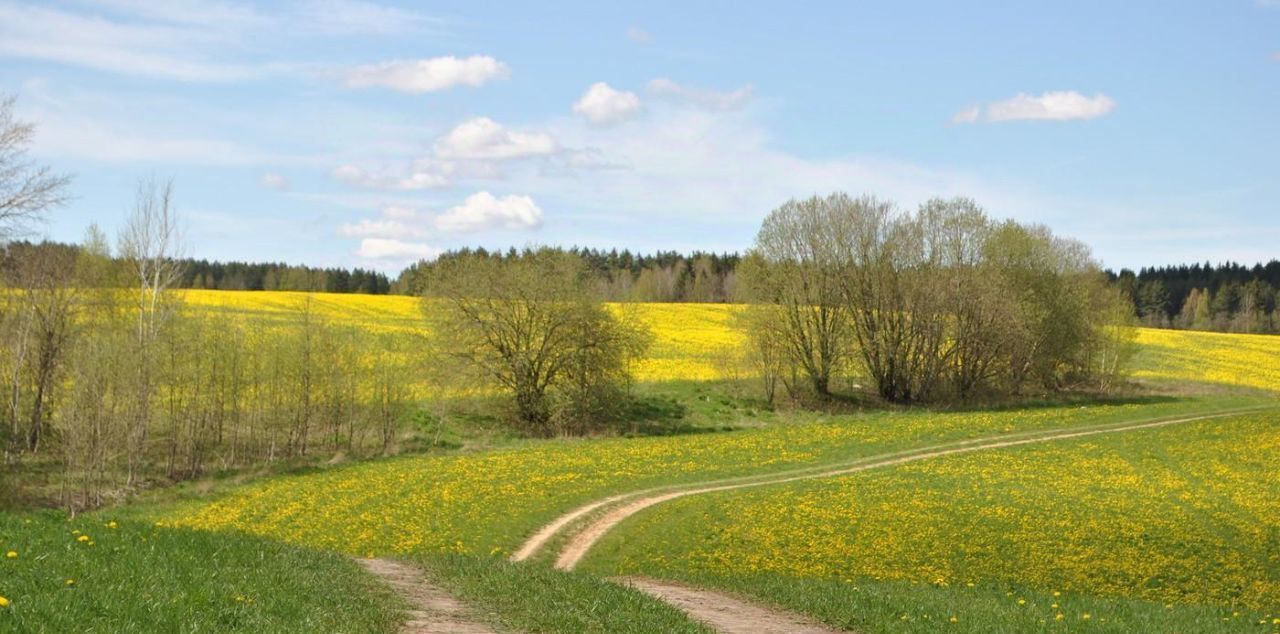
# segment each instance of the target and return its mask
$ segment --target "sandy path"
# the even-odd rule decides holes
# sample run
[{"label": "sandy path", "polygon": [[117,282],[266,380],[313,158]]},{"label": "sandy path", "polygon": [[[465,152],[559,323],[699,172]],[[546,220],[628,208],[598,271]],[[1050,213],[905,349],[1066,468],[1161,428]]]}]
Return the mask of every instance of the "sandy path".
[{"label": "sandy path", "polygon": [[356,559],[364,568],[384,581],[413,606],[409,619],[400,630],[404,634],[494,634],[494,629],[472,620],[470,611],[445,591],[426,580],[422,573],[414,567],[383,559]]},{"label": "sandy path", "polygon": [[796,614],[762,607],[723,593],[691,588],[669,582],[640,578],[622,578],[615,581],[641,591],[678,608],[694,619],[703,623],[724,634],[834,634],[838,631]]},{"label": "sandy path", "polygon": [[1180,418],[1128,423],[1114,423],[1109,425],[1056,431],[1042,431],[1003,435],[959,441],[865,458],[838,468],[794,474],[782,473],[749,481],[724,480],[722,484],[693,485],[660,493],[646,494],[651,490],[606,498],[571,511],[536,533],[518,551],[526,558],[539,550],[561,529],[589,512],[621,500],[632,500],[613,508],[570,537],[554,563],[557,569],[572,570],[602,537],[624,520],[651,506],[686,496],[845,475],[876,468],[892,466],[949,455],[1104,434],[1153,428],[1242,414],[1268,408],[1249,408]]}]

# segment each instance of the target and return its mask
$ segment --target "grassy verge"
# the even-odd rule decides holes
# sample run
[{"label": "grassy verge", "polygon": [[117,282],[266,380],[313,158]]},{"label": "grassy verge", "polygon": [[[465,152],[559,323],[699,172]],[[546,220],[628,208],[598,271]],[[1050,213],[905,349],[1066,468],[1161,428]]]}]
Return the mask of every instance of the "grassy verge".
[{"label": "grassy verge", "polygon": [[498,558],[453,555],[420,557],[415,560],[426,569],[429,575],[452,593],[472,606],[479,616],[498,626],[514,630],[555,634],[599,633],[638,634],[658,632],[674,634],[709,634],[710,630],[690,620],[677,610],[644,594],[586,574],[557,572],[542,566],[514,564]]},{"label": "grassy verge", "polygon": [[686,498],[657,507],[626,522],[603,540],[586,563],[586,570],[602,574],[636,574],[672,578],[733,590],[840,625],[866,631],[933,631],[943,625],[962,632],[1023,631],[1280,631],[1280,479],[1280,415],[1274,411],[1169,427],[940,458],[846,477]]},{"label": "grassy verge", "polygon": [[87,517],[71,520],[48,513],[23,515],[0,514],[0,593],[6,605],[0,608],[0,631],[33,632],[394,632],[405,605],[347,558],[238,534],[214,534]]}]

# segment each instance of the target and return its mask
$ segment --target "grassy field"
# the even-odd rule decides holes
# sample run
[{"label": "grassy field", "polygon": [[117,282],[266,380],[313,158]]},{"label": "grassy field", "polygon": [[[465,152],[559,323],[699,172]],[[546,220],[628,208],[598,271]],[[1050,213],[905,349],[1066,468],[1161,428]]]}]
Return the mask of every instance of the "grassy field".
[{"label": "grassy field", "polygon": [[352,632],[393,632],[402,618],[403,602],[359,569],[349,558],[238,534],[160,528],[144,523],[112,520],[103,515],[70,520],[53,514],[0,514],[0,631],[29,632]]},{"label": "grassy field", "polygon": [[151,516],[167,525],[214,530],[232,529],[357,555],[436,553],[507,554],[537,527],[578,504],[618,492],[705,479],[838,463],[884,452],[982,436],[1182,415],[1259,403],[1245,396],[1102,405],[1048,407],[990,412],[886,412],[828,417],[733,432],[652,438],[543,441],[506,450],[447,456],[413,456],[347,466],[307,476],[270,478],[232,491],[213,500],[189,502]]},{"label": "grassy field", "polygon": [[941,620],[965,632],[1032,631],[1088,618],[1097,631],[1235,631],[1244,626],[1272,631],[1280,614],[1280,463],[1280,413],[1271,412],[1164,428],[941,458],[853,476],[683,498],[632,519],[606,539],[586,565],[601,574],[637,574],[679,579],[741,592],[860,631],[931,631]]}]

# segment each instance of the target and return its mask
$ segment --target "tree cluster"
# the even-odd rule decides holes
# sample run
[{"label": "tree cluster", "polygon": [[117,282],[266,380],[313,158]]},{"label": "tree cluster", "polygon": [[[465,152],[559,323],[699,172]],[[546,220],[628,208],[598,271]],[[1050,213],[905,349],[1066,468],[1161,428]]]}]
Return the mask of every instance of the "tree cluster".
[{"label": "tree cluster", "polygon": [[650,340],[646,329],[636,321],[609,310],[600,299],[592,273],[580,254],[540,247],[506,257],[474,252],[443,258],[427,269],[423,309],[431,325],[432,348],[441,380],[471,379],[482,389],[496,389],[510,397],[511,417],[525,432],[543,436],[587,433],[617,420],[627,400],[633,362],[642,356]]},{"label": "tree cluster", "polygon": [[884,400],[904,403],[1056,389],[1083,384],[1104,385],[1114,381],[1127,352],[1126,318],[1133,308],[1110,284],[1082,244],[1052,235],[1046,228],[990,219],[973,201],[932,199],[913,212],[902,212],[891,202],[839,193],[786,203],[768,215],[740,271],[747,300],[751,303],[746,321],[751,355],[770,395],[779,381],[794,393],[803,383],[820,395],[830,395],[834,377],[845,375],[867,380]]},{"label": "tree cluster", "polygon": [[1111,276],[1133,301],[1137,314],[1145,326],[1250,333],[1280,333],[1280,261],[1273,261],[1249,267],[1234,263],[1218,265],[1204,264],[1143,268],[1137,273],[1127,269]]}]

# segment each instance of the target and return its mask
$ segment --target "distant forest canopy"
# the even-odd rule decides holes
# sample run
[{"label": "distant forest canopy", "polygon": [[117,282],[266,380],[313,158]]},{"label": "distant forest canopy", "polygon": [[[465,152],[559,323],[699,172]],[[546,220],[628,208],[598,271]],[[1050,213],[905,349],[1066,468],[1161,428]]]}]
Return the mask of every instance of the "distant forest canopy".
[{"label": "distant forest canopy", "polygon": [[1128,293],[1144,326],[1250,333],[1280,333],[1280,259],[1272,261],[1250,267],[1231,262],[1214,266],[1210,263],[1142,268],[1136,273],[1125,268],[1117,274],[1109,272],[1113,280]]},{"label": "distant forest canopy", "polygon": [[[565,251],[582,258],[596,279],[597,288],[605,301],[724,303],[734,301],[737,281],[736,270],[742,258],[738,253],[719,254],[698,251],[685,255],[674,251],[662,251],[649,255],[614,249],[608,251],[573,247]],[[450,251],[431,261],[421,261],[404,270],[393,286],[395,292],[413,295],[423,295],[428,274],[437,263],[475,256],[507,260],[516,260],[528,257],[533,251],[527,248],[522,250],[490,251],[481,248]]]},{"label": "distant forest canopy", "polygon": [[176,287],[192,289],[307,291],[343,293],[386,294],[391,293],[392,283],[385,273],[358,268],[349,270],[335,267],[319,268],[281,263],[212,262],[203,259],[188,259],[183,261],[183,274]]},{"label": "distant forest canopy", "polygon": [[[369,294],[389,294],[392,290],[392,281],[382,272],[364,269],[322,268],[282,263],[219,262],[200,259],[185,258],[179,260],[181,275],[175,282],[174,288],[188,289],[296,291]],[[67,250],[79,252],[81,245],[48,242],[35,243],[24,241],[15,241],[1,247],[8,260],[12,261],[35,249]]]}]

